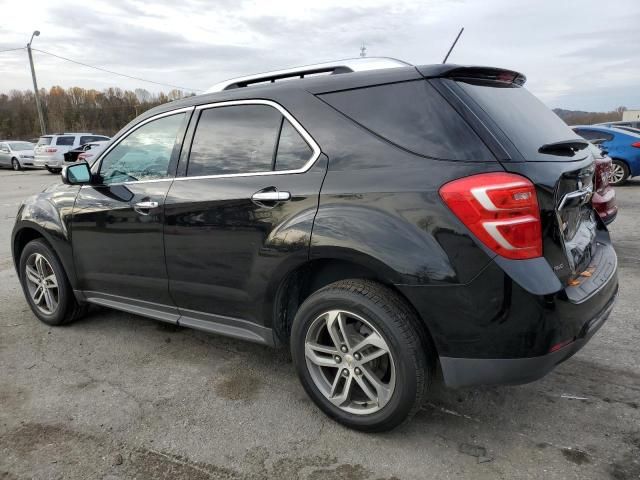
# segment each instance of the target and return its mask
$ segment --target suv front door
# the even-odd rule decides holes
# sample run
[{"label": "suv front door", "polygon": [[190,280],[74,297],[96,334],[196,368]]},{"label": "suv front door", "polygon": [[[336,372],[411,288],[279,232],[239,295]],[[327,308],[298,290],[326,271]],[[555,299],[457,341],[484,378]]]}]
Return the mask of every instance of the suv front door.
[{"label": "suv front door", "polygon": [[316,143],[282,107],[269,101],[245,101],[197,107],[198,123],[192,138],[190,152],[183,152],[179,169],[183,176],[176,178],[168,193],[165,210],[166,219],[165,240],[170,291],[182,315],[181,324],[268,343],[269,332],[262,323],[271,311],[268,305],[275,295],[271,281],[297,264],[307,262],[311,229],[327,164]]},{"label": "suv front door", "polygon": [[81,187],[74,207],[72,223],[72,245],[78,280],[84,295],[96,303],[111,305],[115,302],[130,305],[128,309],[144,315],[146,309],[151,309],[155,315],[163,314],[166,321],[175,321],[177,316],[168,291],[163,239],[164,200],[175,175],[175,167],[190,112],[182,111],[142,122],[105,153],[93,168],[95,183]]}]

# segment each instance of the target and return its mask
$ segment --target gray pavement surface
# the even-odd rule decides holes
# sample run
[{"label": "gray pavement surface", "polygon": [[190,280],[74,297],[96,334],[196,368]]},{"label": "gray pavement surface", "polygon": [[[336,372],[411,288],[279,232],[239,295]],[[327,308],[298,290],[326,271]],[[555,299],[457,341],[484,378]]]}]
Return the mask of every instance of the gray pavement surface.
[{"label": "gray pavement surface", "polygon": [[13,172],[4,169],[0,173],[0,478],[141,479],[397,479],[459,478],[640,479],[640,179],[617,189],[620,215],[611,228],[619,256],[620,298],[610,319],[584,349],[541,381],[522,386],[449,390],[437,385],[426,405],[411,422],[390,433],[372,435],[351,431],[329,420],[310,402],[297,380],[287,355],[261,346],[171,326],[116,311],[98,310],[72,325],[52,329],[36,320],[24,299],[10,257],[9,236],[20,200],[59,179],[43,171]]}]

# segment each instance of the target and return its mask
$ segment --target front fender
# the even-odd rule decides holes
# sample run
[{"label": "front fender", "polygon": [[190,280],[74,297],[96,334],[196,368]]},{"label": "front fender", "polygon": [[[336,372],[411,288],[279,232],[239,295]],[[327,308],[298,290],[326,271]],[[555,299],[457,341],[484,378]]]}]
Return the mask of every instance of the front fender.
[{"label": "front fender", "polygon": [[64,268],[71,285],[75,287],[76,281],[71,242],[71,219],[73,208],[79,187],[64,185],[56,185],[27,199],[19,208],[11,237],[11,246],[13,259],[17,269],[21,249],[28,240],[38,236],[42,237],[49,243],[56,253]]}]

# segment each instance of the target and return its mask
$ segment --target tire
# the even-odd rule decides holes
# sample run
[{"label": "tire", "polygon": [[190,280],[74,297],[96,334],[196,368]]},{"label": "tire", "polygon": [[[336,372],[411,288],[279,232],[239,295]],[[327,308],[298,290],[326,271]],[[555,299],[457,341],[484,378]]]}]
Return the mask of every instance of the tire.
[{"label": "tire", "polygon": [[54,168],[47,166],[46,167],[47,171],[52,174],[59,174],[61,171],[62,170],[58,168]]},{"label": "tire", "polygon": [[628,166],[623,160],[613,159],[612,163],[612,167],[610,183],[613,186],[619,186],[624,184],[628,179],[630,175],[630,171]]},{"label": "tire", "polygon": [[[435,353],[416,315],[401,297],[383,285],[367,280],[343,280],[331,284],[315,292],[303,302],[294,319],[290,340],[293,361],[302,385],[310,397],[325,414],[348,427],[367,432],[378,432],[390,430],[412,417],[420,408],[433,376],[435,361]],[[347,351],[332,347],[341,336],[340,331],[347,331],[349,347],[342,345]],[[373,388],[372,374],[382,388]],[[374,345],[356,349],[356,344],[369,344]],[[347,385],[351,385],[349,396],[344,395]],[[338,329],[330,334],[328,324]],[[376,355],[381,355],[370,361],[364,359]],[[370,391],[368,396],[365,390],[363,384]],[[340,394],[331,395],[334,391]]]},{"label": "tire", "polygon": [[22,170],[22,168],[19,162],[16,158],[12,158],[11,162],[12,168],[14,171],[18,171]]},{"label": "tire", "polygon": [[[71,322],[81,317],[86,312],[86,306],[78,304],[76,300],[63,267],[52,249],[47,242],[42,239],[35,239],[28,243],[22,251],[19,262],[20,281],[29,306],[37,318],[48,325],[56,326]],[[41,279],[45,276],[48,280],[44,283],[51,287],[48,291],[50,296],[51,304],[47,299],[47,295],[42,294],[37,302],[39,289],[43,290],[34,281],[34,272]],[[57,288],[51,286],[54,282],[50,279],[53,274]],[[31,275],[27,270],[27,265],[31,266]],[[45,262],[40,264],[40,257],[44,258]]]}]

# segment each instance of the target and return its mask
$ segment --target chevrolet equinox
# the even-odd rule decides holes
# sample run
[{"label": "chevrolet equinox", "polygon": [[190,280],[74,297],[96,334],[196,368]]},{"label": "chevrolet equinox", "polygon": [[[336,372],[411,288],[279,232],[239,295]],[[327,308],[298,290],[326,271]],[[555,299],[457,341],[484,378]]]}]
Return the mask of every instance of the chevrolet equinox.
[{"label": "chevrolet equinox", "polygon": [[163,321],[273,346],[288,346],[302,386],[321,410],[346,426],[370,432],[393,428],[418,410],[438,371],[447,387],[524,383],[538,379],[579,350],[608,318],[617,294],[617,259],[606,227],[592,208],[594,161],[589,145],[523,87],[526,78],[518,72],[495,68],[449,65],[413,66],[396,60],[366,58],[267,73],[228,81],[203,94],[164,104],[137,117],[114,137],[92,165],[80,163],[64,168],[61,182],[26,200],[19,210],[12,236],[13,256],[25,296],[36,317],[52,326],[76,320],[92,303]]}]

